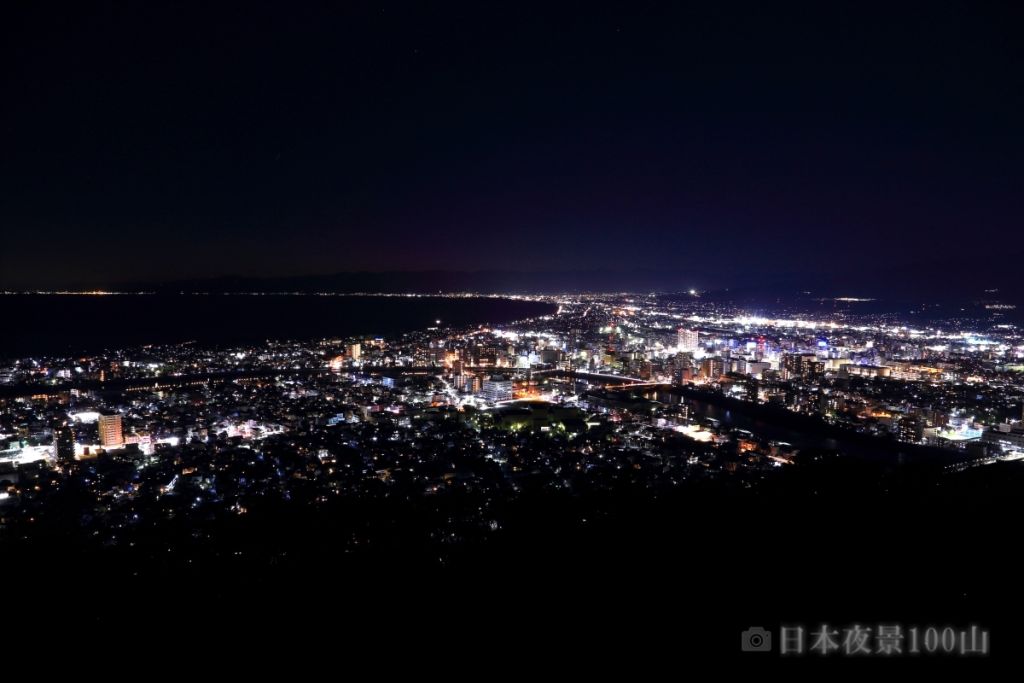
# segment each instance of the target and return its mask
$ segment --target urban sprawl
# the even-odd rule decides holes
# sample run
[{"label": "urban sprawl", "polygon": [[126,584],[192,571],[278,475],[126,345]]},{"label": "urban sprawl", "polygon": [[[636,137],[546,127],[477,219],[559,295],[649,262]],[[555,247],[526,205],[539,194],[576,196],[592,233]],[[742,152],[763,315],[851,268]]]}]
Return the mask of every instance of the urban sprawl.
[{"label": "urban sprawl", "polygon": [[[828,443],[851,444],[880,458],[932,458],[951,471],[1024,457],[1024,334],[1002,316],[1008,306],[990,306],[990,318],[913,325],[906,316],[857,314],[857,301],[846,300],[829,315],[792,311],[760,317],[693,292],[670,296],[625,294],[530,297],[558,306],[556,313],[511,324],[454,329],[444,323],[394,338],[281,340],[231,347],[182,344],[129,348],[82,356],[21,358],[0,361],[0,535],[28,536],[73,501],[73,526],[106,546],[132,544],[168,520],[203,523],[246,515],[265,501],[316,508],[334,500],[471,501],[454,515],[440,515],[429,535],[439,544],[486,538],[501,531],[503,502],[530,490],[590,492],[629,486],[661,491],[695,480],[717,479],[751,487],[798,461],[802,453],[827,451]],[[786,437],[785,433],[819,435],[816,442]],[[341,541],[357,545],[365,540],[354,534]]]}]

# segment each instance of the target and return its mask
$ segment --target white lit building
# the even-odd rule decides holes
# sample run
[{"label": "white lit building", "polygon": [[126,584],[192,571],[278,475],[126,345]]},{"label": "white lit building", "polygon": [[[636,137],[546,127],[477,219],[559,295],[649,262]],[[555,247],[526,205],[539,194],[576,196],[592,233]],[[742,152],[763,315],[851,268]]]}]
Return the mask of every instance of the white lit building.
[{"label": "white lit building", "polygon": [[699,348],[699,333],[695,330],[680,327],[677,332],[677,345],[679,350],[683,352],[696,352]]},{"label": "white lit building", "polygon": [[513,384],[511,380],[504,376],[496,375],[483,380],[481,394],[486,401],[494,403],[513,399]]}]

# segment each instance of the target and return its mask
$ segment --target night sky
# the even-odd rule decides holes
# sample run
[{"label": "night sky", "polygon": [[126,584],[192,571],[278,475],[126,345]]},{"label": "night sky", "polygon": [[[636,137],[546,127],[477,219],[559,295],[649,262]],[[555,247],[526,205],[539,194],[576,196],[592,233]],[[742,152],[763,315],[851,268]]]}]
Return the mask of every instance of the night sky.
[{"label": "night sky", "polygon": [[1024,137],[1024,13],[989,3],[789,3],[622,3],[618,8],[586,2],[551,7],[549,3],[227,3],[145,3],[24,3],[2,9],[0,81],[0,285],[15,287],[212,276],[312,274],[351,270],[648,268],[713,272],[723,282],[775,271],[823,272],[858,268],[866,253],[881,268],[909,262],[937,262],[1020,246]]}]

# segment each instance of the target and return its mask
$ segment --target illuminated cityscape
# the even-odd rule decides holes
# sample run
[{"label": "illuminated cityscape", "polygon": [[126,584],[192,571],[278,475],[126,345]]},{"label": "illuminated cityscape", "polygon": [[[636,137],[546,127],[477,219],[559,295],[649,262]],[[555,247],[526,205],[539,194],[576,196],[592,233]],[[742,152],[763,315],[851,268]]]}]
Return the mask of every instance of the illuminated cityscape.
[{"label": "illuminated cityscape", "polygon": [[[788,470],[827,454],[929,466],[937,477],[1024,457],[1024,333],[986,307],[983,318],[907,326],[892,314],[860,314],[853,305],[831,314],[789,312],[766,318],[696,292],[678,295],[591,294],[525,297],[551,313],[498,326],[447,327],[440,320],[428,328],[392,337],[363,336],[208,347],[191,344],[149,345],[81,355],[9,359],[0,368],[0,478],[4,487],[0,516],[6,536],[31,538],[32,530],[66,517],[55,504],[71,485],[81,488],[79,533],[101,547],[135,546],[156,527],[176,519],[218,524],[274,502],[317,510],[351,499],[411,499],[428,508],[466,496],[479,503],[424,531],[423,541],[443,566],[465,545],[501,541],[504,505],[534,487],[578,493],[624,487],[656,493],[714,480],[743,487],[770,486]],[[351,551],[374,540],[372,529],[343,541]],[[190,562],[194,552],[167,541],[166,552]],[[192,542],[216,548],[221,539],[203,534]]]},{"label": "illuminated cityscape", "polygon": [[431,675],[574,671],[646,679],[697,660],[751,664],[868,659],[971,666],[1024,653],[1024,593],[1016,581],[1021,493],[1024,489],[1024,293],[1021,189],[1024,185],[1024,9],[1007,3],[561,3],[181,3],[15,3],[4,13],[0,174],[0,609],[10,658],[39,670],[99,663],[102,676],[183,661],[195,673],[224,658],[232,674],[280,660],[291,677],[309,668]]},{"label": "illuminated cityscape", "polygon": [[[717,452],[739,444],[743,457],[729,463],[728,472],[784,465],[801,451],[798,446],[758,435],[705,415],[705,408],[735,405],[738,411],[773,411],[814,422],[816,428],[875,438],[909,455],[929,447],[950,467],[968,467],[1024,457],[1024,334],[997,314],[969,329],[960,319],[919,326],[902,325],[891,315],[861,315],[852,310],[830,315],[767,317],[749,315],[732,304],[706,301],[699,295],[531,295],[556,312],[500,327],[432,328],[391,338],[371,337],[287,341],[216,349],[170,344],[75,356],[10,359],[0,369],[5,463],[12,475],[37,462],[58,466],[73,446],[75,462],[88,463],[103,455],[152,464],[158,452],[184,444],[230,444],[248,449],[265,439],[286,440],[298,425],[326,430],[341,425],[386,424],[402,433],[417,422],[452,421],[483,434],[496,422],[558,438],[611,430],[642,451],[677,434],[712,447],[700,449],[701,471],[716,471],[723,462]],[[572,415],[569,433],[565,420],[540,418],[557,405],[559,416]],[[15,475],[8,501],[20,498]],[[239,391],[260,399],[249,405],[238,396]],[[509,420],[519,412],[532,419]]]}]

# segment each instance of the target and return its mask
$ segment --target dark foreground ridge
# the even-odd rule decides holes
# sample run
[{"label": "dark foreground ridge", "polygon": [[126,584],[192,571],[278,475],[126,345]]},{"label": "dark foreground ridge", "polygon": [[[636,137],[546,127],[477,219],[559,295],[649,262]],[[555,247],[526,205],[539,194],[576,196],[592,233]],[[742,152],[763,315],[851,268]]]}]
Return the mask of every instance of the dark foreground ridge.
[{"label": "dark foreground ridge", "polygon": [[[73,487],[31,524],[32,536],[4,542],[9,607],[24,627],[42,628],[56,612],[67,629],[108,633],[139,629],[156,634],[259,630],[320,623],[355,641],[376,642],[382,629],[394,643],[438,644],[450,638],[471,649],[528,637],[531,648],[559,650],[576,641],[618,652],[652,650],[656,658],[670,659],[678,652],[734,658],[740,631],[753,624],[774,629],[780,623],[911,621],[921,623],[983,623],[997,635],[994,655],[1007,656],[1020,628],[1014,618],[1021,598],[1010,572],[1016,555],[1014,523],[1024,468],[1012,463],[953,473],[925,467],[888,467],[862,460],[810,455],[756,491],[721,481],[696,481],[670,491],[627,481],[565,493],[525,479],[521,495],[500,505],[501,531],[485,539],[474,535],[469,519],[487,495],[461,491],[427,497],[413,489],[313,506],[266,497],[248,502],[246,516],[205,521],[188,514],[188,497],[180,497],[180,514],[158,525],[125,532],[116,547],[103,547],[91,538],[88,506],[77,505]],[[448,528],[457,541],[435,533]]]}]

